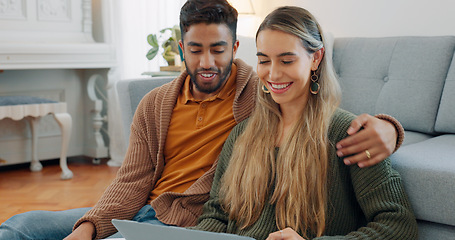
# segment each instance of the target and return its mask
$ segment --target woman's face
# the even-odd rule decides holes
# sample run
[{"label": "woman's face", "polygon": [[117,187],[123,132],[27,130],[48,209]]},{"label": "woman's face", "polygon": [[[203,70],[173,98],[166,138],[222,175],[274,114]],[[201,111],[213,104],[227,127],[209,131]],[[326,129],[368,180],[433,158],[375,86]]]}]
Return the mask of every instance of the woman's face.
[{"label": "woman's face", "polygon": [[286,106],[295,107],[301,110],[305,105],[308,99],[310,93],[309,88],[311,80],[310,79],[311,70],[316,70],[318,65],[319,59],[313,60],[314,55],[319,56],[321,51],[317,51],[316,54],[309,54],[303,46],[300,38],[282,31],[266,29],[259,32],[257,39],[257,55],[258,59],[257,72],[259,77],[262,82],[269,90],[274,101],[282,107]]}]

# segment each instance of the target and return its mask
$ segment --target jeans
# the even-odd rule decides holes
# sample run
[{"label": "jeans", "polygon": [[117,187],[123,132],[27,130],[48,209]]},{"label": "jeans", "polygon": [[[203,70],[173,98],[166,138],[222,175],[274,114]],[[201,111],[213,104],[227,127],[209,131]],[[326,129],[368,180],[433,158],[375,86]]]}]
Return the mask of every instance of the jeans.
[{"label": "jeans", "polygon": [[[60,240],[71,234],[74,224],[91,208],[79,208],[62,211],[32,211],[16,215],[4,222],[0,227],[0,240],[55,240]],[[148,223],[158,225],[167,225],[157,220],[155,210],[150,205],[146,205],[134,216],[133,221]],[[108,237],[109,238],[122,238],[121,234],[117,232],[116,234]]]}]

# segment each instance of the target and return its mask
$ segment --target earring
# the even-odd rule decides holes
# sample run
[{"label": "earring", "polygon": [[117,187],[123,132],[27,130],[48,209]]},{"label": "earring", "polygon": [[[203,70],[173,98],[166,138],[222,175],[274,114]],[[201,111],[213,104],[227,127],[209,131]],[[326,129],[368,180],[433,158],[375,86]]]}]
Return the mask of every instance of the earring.
[{"label": "earring", "polygon": [[262,85],[262,91],[267,94],[270,93],[270,92],[265,85]]},{"label": "earring", "polygon": [[315,71],[314,70],[310,78],[312,82],[311,81],[310,88],[310,92],[314,95],[318,94],[318,93],[320,89],[320,85],[318,83],[318,76],[317,76]]}]

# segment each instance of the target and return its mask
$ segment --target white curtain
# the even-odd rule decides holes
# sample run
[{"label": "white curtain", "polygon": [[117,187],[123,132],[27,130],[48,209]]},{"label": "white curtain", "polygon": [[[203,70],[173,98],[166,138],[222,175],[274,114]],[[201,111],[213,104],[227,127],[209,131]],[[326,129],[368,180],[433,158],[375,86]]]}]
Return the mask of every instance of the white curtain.
[{"label": "white curtain", "polygon": [[162,28],[171,27],[179,23],[179,13],[182,6],[186,0],[136,0],[132,1],[120,0],[115,1],[104,1],[110,8],[109,26],[109,34],[112,38],[111,41],[115,47],[117,58],[117,67],[109,72],[107,90],[109,101],[108,115],[109,127],[109,148],[111,160],[107,164],[114,166],[119,166],[123,161],[127,147],[123,135],[117,93],[116,95],[115,83],[122,80],[136,78],[147,78],[147,76],[141,75],[143,72],[158,71],[160,65],[165,65],[164,59],[157,56],[151,62],[146,58],[146,54],[151,47],[147,42],[147,36],[152,33],[158,33]]},{"label": "white curtain", "polygon": [[140,77],[143,72],[150,71],[158,71],[160,65],[165,65],[164,59],[158,56],[150,62],[145,56],[150,47],[147,42],[147,35],[154,33],[158,33],[162,28],[171,27],[179,23],[179,15],[180,9],[185,0],[139,0],[129,1],[123,0],[118,2],[119,12],[120,16],[119,29],[121,33],[121,40],[122,42],[118,48],[121,56],[120,66],[122,70],[121,79]]}]

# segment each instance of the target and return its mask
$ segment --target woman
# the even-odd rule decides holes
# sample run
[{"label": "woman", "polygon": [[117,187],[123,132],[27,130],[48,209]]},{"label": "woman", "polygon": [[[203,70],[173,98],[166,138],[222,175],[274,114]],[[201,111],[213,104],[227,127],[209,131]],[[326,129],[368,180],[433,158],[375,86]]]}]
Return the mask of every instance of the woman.
[{"label": "woman", "polygon": [[355,116],[338,108],[340,100],[340,90],[330,60],[324,57],[325,53],[322,31],[315,19],[307,10],[297,7],[281,7],[269,14],[259,28],[256,37],[258,62],[257,71],[260,78],[261,89],[255,110],[251,117],[234,128],[220,155],[217,170],[211,192],[211,197],[204,207],[204,211],[196,228],[202,230],[233,233],[261,239],[324,239],[328,238],[371,239],[415,239],[417,235],[417,225],[398,173],[391,168],[389,159],[369,168],[360,168],[356,165],[346,166],[341,158],[336,156],[335,143],[347,136],[346,131]]}]

